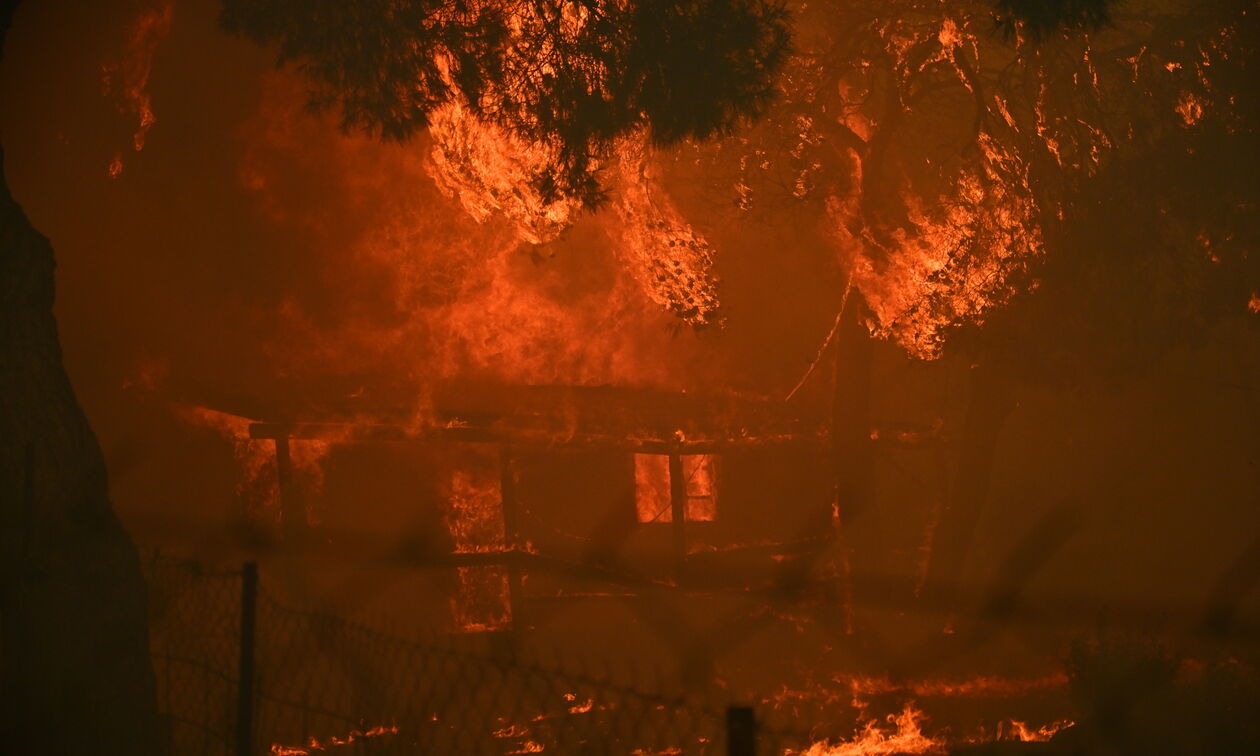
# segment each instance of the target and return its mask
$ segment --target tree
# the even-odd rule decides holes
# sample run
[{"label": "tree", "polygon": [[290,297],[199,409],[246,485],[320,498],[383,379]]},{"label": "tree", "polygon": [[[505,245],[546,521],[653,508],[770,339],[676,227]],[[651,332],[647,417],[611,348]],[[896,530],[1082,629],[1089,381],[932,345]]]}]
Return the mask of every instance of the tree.
[{"label": "tree", "polygon": [[[156,754],[161,749],[153,677],[149,655],[145,589],[137,552],[109,504],[103,458],[63,368],[53,308],[53,253],[48,241],[31,226],[0,177],[0,575],[0,737],[9,751],[26,754]],[[0,5],[0,46],[17,3]]]},{"label": "tree", "polygon": [[435,111],[453,103],[548,153],[532,180],[548,203],[569,195],[592,207],[601,199],[597,169],[618,139],[642,131],[658,146],[729,132],[740,120],[761,114],[772,95],[774,76],[786,53],[788,37],[785,9],[772,0],[709,0],[672,3],[544,0],[473,3],[438,0],[328,0],[307,5],[273,0],[224,0],[222,26],[261,43],[279,43],[280,63],[295,62],[309,76],[312,107],[339,109],[343,127],[401,140],[428,126]]},{"label": "tree", "polygon": [[[1154,167],[1160,149],[1173,149],[1182,163],[1211,144],[1188,132],[1215,118],[1245,153],[1252,127],[1239,131],[1247,86],[1230,72],[1248,58],[1248,2],[1132,8],[1108,0],[998,0],[941,4],[923,0],[858,1],[794,6],[796,38],[786,53],[783,8],[763,3],[503,3],[463,6],[442,14],[436,3],[357,3],[338,19],[346,31],[326,34],[331,16],[307,20],[276,14],[274,2],[227,3],[224,23],[261,41],[280,41],[282,60],[298,60],[313,81],[316,106],[339,106],[345,123],[401,138],[428,123],[443,173],[439,176],[477,217],[492,206],[520,221],[522,237],[533,244],[555,237],[575,216],[604,198],[601,181],[619,182],[620,196],[631,197],[641,186],[655,195],[642,208],[661,206],[661,157],[643,154],[647,146],[677,144],[682,139],[726,132],[741,116],[763,116],[729,140],[687,139],[674,153],[679,162],[699,161],[707,179],[731,187],[739,212],[775,214],[786,205],[811,208],[831,236],[853,294],[847,298],[852,322],[928,360],[951,352],[982,366],[944,529],[958,535],[941,549],[942,583],[954,578],[984,500],[992,453],[1008,409],[1016,346],[1048,342],[1030,337],[1038,307],[1071,307],[1071,276],[1137,270],[1155,258],[1100,254],[1097,229],[1117,208],[1095,214],[1089,201],[1185,183]],[[623,260],[644,283],[646,293],[693,325],[719,324],[715,279],[707,273],[716,250],[691,230],[675,210],[663,217],[617,206],[628,228],[667,228],[656,236],[639,234],[637,253]],[[1172,224],[1153,218],[1131,230],[1166,241],[1195,213],[1214,213],[1222,236],[1228,207],[1251,207],[1243,192],[1216,196],[1196,210],[1182,201],[1163,208]],[[697,61],[670,56],[667,31],[681,21],[719,71],[695,77],[683,76]],[[361,58],[361,41],[402,12],[415,13],[405,32],[418,40]],[[530,154],[509,177],[495,174],[487,154]],[[836,429],[858,457],[868,428]],[[681,91],[704,94],[706,104],[680,117]],[[1060,339],[1054,347],[1025,351],[1080,353],[1078,343]],[[397,102],[419,103],[406,119],[380,118],[401,111]],[[1235,169],[1230,183],[1244,189],[1246,170]],[[523,182],[537,189],[526,198],[516,189]],[[388,92],[384,107],[373,104],[374,93]],[[1186,282],[1164,278],[1184,294]]]},{"label": "tree", "polygon": [[[1151,7],[1070,2],[930,3],[909,0],[880,3],[835,3],[801,12],[793,55],[784,67],[782,99],[753,128],[722,144],[683,152],[677,164],[702,161],[704,175],[723,187],[721,202],[745,215],[771,217],[790,208],[805,208],[834,238],[835,253],[853,288],[845,300],[876,336],[893,340],[916,358],[952,357],[977,366],[950,494],[933,552],[931,575],[939,585],[955,582],[985,498],[991,459],[1017,381],[1071,381],[1149,370],[1169,348],[1203,339],[1221,319],[1254,324],[1250,301],[1260,282],[1254,263],[1256,104],[1247,83],[1255,62],[1255,3],[1188,3]],[[836,427],[850,457],[861,459],[866,427]],[[842,394],[862,385],[847,363],[836,386],[838,407],[861,404]],[[860,501],[841,502],[841,516],[871,509]],[[869,359],[849,342],[836,360]],[[840,490],[860,497],[867,487],[849,480]],[[862,476],[861,466],[841,465],[840,478]],[[848,413],[836,421],[863,424],[861,413]]]}]

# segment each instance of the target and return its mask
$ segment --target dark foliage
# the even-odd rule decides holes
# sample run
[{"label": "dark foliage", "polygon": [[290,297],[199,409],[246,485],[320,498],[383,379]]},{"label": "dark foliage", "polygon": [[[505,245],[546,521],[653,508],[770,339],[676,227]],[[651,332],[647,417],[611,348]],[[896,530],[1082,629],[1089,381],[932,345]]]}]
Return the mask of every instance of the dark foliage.
[{"label": "dark foliage", "polygon": [[343,129],[360,129],[385,138],[404,139],[427,124],[427,113],[451,97],[451,88],[439,69],[435,52],[452,50],[451,79],[474,96],[480,84],[497,73],[495,63],[505,31],[500,14],[444,13],[448,6],[469,5],[432,0],[401,2],[394,0],[224,0],[219,22],[227,31],[248,37],[259,44],[279,43],[279,64],[296,63],[311,82],[311,105],[318,110],[336,108],[341,114]]},{"label": "dark foliage", "polygon": [[1018,31],[1025,33],[1035,41],[1057,31],[1084,30],[1097,29],[1110,21],[1110,8],[1115,0],[995,0],[995,17],[999,27],[1006,34],[1013,35]]},{"label": "dark foliage", "polygon": [[[1050,253],[1034,272],[1038,285],[989,318],[982,327],[959,330],[955,344],[964,349],[981,349],[999,356],[1023,381],[1077,386],[1090,375],[1111,384],[1158,368],[1170,353],[1200,347],[1209,340],[1227,334],[1250,346],[1260,334],[1260,321],[1249,302],[1260,289],[1260,181],[1260,102],[1252,85],[1260,55],[1260,18],[1224,3],[1198,19],[1199,27],[1179,19],[1171,51],[1197,50],[1217,38],[1229,38],[1232,52],[1212,60],[1213,98],[1193,123],[1184,123],[1172,108],[1184,83],[1174,78],[1160,83],[1161,90],[1134,90],[1127,106],[1129,129],[1138,136],[1110,157],[1096,175],[1068,183],[1056,199],[1064,205],[1062,218],[1047,217],[1046,236]],[[1163,103],[1161,111],[1146,103]]]},{"label": "dark foliage", "polygon": [[598,162],[618,138],[644,129],[658,145],[730,131],[741,119],[759,115],[772,95],[774,75],[785,58],[788,44],[787,12],[773,0],[699,0],[615,3],[604,0],[472,3],[459,0],[322,0],[300,4],[279,0],[224,0],[221,21],[225,29],[264,44],[279,43],[280,63],[293,62],[305,72],[312,86],[311,105],[340,111],[342,127],[402,140],[427,125],[429,113],[452,98],[465,102],[478,115],[527,140],[551,145],[556,155],[554,170],[539,179],[544,195],[570,194],[594,205],[601,195],[596,174]]},{"label": "dark foliage", "polygon": [[1056,736],[1050,753],[1101,754],[1205,754],[1254,753],[1260,750],[1260,727],[1253,715],[1260,701],[1253,665],[1236,659],[1208,660],[1183,657],[1153,643],[1135,639],[1111,637],[1078,642],[1068,653],[1069,687],[1079,709],[1077,725]]}]

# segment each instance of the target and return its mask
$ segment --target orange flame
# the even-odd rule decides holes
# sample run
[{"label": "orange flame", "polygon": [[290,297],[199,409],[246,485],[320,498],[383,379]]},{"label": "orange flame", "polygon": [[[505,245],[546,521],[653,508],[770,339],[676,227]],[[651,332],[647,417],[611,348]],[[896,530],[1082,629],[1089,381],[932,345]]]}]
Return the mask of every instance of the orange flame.
[{"label": "orange flame", "polygon": [[831,198],[828,205],[837,239],[848,262],[850,274],[875,316],[873,331],[879,336],[892,338],[910,353],[928,359],[939,356],[948,327],[968,323],[982,323],[988,311],[1004,303],[1019,290],[1021,276],[1033,261],[1045,252],[1026,165],[1017,153],[983,132],[979,140],[982,159],[957,177],[951,195],[939,198],[939,209],[928,209],[918,196],[906,196],[909,226],[891,230],[892,248],[875,241],[863,228],[856,199]]},{"label": "orange flame", "polygon": [[884,727],[878,720],[870,720],[865,723],[861,731],[853,740],[830,743],[823,741],[816,742],[807,749],[788,753],[798,756],[891,756],[895,754],[924,754],[944,752],[945,744],[942,739],[924,736],[920,725],[925,719],[924,714],[908,702],[899,714],[889,715],[885,720],[891,727]]},{"label": "orange flame", "polygon": [[[279,522],[280,510],[279,490],[273,441],[249,438],[249,426],[254,420],[204,407],[175,404],[174,408],[178,416],[190,424],[212,430],[232,443],[234,457],[240,469],[241,477],[236,487],[236,493],[252,517],[274,525]],[[323,462],[331,448],[330,442],[321,440],[291,440],[290,445],[290,459],[295,472],[300,473],[310,492],[317,492],[322,489],[324,480]],[[306,514],[308,525],[318,525],[317,511],[311,506],[310,498],[306,498],[307,507]]]},{"label": "orange flame", "polygon": [[651,171],[642,143],[626,140],[621,165],[620,198],[614,207],[621,222],[621,244],[617,246],[619,259],[652,301],[694,326],[721,325],[716,287],[717,281],[711,272],[715,252],[704,237],[691,227],[669,199]]},{"label": "orange flame", "polygon": [[[502,499],[498,481],[488,460],[468,460],[472,463],[465,468],[455,467],[448,482],[446,519],[456,552],[468,553],[501,550],[505,545],[502,514]],[[509,625],[512,620],[506,569],[496,566],[457,567],[457,590],[450,603],[455,623],[466,632],[497,630]]]},{"label": "orange flame", "polygon": [[[378,295],[331,323],[311,312],[327,305],[290,298],[280,308],[282,335],[270,349],[286,371],[381,369],[396,377],[417,376],[417,392],[424,394],[427,380],[474,376],[512,383],[626,384],[676,388],[684,378],[662,356],[659,336],[664,319],[656,306],[640,293],[643,286],[604,248],[557,240],[550,250],[522,247],[522,224],[500,209],[479,220],[462,208],[463,200],[448,204],[433,180],[435,164],[427,146],[384,144],[367,137],[343,135],[328,123],[310,118],[304,106],[305,90],[297,74],[285,70],[265,77],[260,112],[246,127],[248,144],[239,176],[261,214],[290,231],[318,262],[323,276],[381,288]],[[308,186],[329,187],[312,199]],[[559,229],[540,220],[533,230]]]},{"label": "orange flame", "polygon": [[545,168],[554,162],[554,152],[545,145],[526,143],[496,125],[483,122],[470,113],[462,102],[451,102],[430,114],[429,133],[433,140],[430,174],[443,192],[459,201],[467,213],[480,223],[497,215],[505,218],[515,227],[520,240],[536,245],[552,241],[570,226],[582,210],[581,202],[569,196],[550,201],[544,199],[536,183]]},{"label": "orange flame", "polygon": [[1048,742],[1056,733],[1073,726],[1075,722],[1068,720],[1062,720],[1050,723],[1039,728],[1033,728],[1021,721],[1015,720],[1010,720],[1005,723],[999,724],[997,740],[1011,740],[1023,742]]},{"label": "orange flame", "polygon": [[[133,144],[136,151],[142,150],[149,130],[156,122],[148,87],[153,60],[158,44],[169,32],[172,25],[174,9],[172,0],[163,0],[159,6],[142,11],[131,26],[121,59],[103,66],[103,93],[107,96],[113,94],[116,98],[119,111],[135,115],[139,124],[133,135]],[[116,154],[111,162],[107,172],[112,179],[122,174],[121,154]]]},{"label": "orange flame", "polygon": [[376,726],[366,730],[352,730],[344,737],[332,736],[322,741],[312,737],[304,746],[286,746],[275,742],[270,746],[269,753],[273,756],[307,756],[314,752],[325,751],[357,742],[389,735],[397,734],[399,730],[397,726]]}]

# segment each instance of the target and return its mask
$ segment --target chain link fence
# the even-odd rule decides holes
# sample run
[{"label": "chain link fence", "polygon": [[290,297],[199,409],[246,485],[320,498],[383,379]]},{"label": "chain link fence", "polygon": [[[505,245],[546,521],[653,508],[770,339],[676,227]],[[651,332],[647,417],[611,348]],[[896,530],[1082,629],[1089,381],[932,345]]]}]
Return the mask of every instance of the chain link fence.
[{"label": "chain link fence", "polygon": [[[1114,745],[1114,753],[1176,752],[1183,729],[1231,749],[1239,743],[1260,744],[1260,728],[1237,713],[1259,701],[1252,626],[1236,614],[1250,584],[1250,550],[1213,591],[1206,616],[1182,622],[1188,649],[1218,643],[1229,652],[1220,659],[1182,657],[1122,639],[1075,645],[1063,672],[1039,682],[1014,679],[915,678],[886,670],[942,670],[968,658],[997,634],[1033,624],[1049,626],[1083,611],[1070,602],[1047,614],[1024,611],[1019,593],[1038,562],[1062,540],[1053,527],[1038,527],[1037,537],[1014,543],[1000,582],[987,590],[971,630],[953,635],[931,634],[922,645],[896,646],[874,635],[860,637],[861,655],[884,675],[840,680],[822,669],[798,689],[750,698],[720,684],[689,687],[663,673],[621,669],[634,661],[586,658],[566,648],[543,652],[539,639],[508,631],[470,633],[393,633],[346,616],[299,607],[276,595],[280,581],[250,564],[235,570],[215,570],[193,561],[152,553],[144,559],[149,587],[154,668],[172,755],[303,756],[310,754],[603,754],[622,756],[798,754],[1021,753],[1025,751],[975,751],[977,741],[1047,739],[1061,730],[1068,736],[1054,753],[1091,753],[1071,740]],[[951,706],[988,716],[989,734],[955,731],[943,739],[922,733],[908,703],[936,698],[938,714]],[[741,611],[715,623],[726,636],[678,649],[680,655],[731,647],[756,633],[764,612]],[[1043,712],[1075,706],[1082,724],[1045,719],[1039,727],[996,716],[1032,695]],[[772,592],[746,598],[748,606],[775,607]],[[777,591],[799,598],[792,570]],[[864,736],[871,742],[865,751],[855,742]],[[1139,611],[1129,625],[1150,619]],[[1160,752],[1147,740],[1175,748]]]},{"label": "chain link fence", "polygon": [[512,633],[441,634],[405,639],[338,616],[290,607],[273,597],[252,563],[239,570],[209,570],[197,562],[153,554],[144,559],[150,591],[153,661],[172,754],[210,756],[265,753],[282,756],[318,753],[393,754],[516,754],[537,753],[625,755],[784,753],[789,746],[805,747],[806,735],[757,729],[753,710],[706,699],[662,692],[665,685],[631,687],[615,680],[612,669],[598,669],[589,661],[577,665],[524,653]]}]

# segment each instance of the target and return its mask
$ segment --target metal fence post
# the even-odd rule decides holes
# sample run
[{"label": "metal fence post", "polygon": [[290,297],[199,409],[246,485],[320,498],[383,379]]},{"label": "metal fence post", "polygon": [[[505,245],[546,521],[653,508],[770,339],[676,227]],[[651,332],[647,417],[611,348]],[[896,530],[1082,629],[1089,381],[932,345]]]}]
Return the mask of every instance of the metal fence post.
[{"label": "metal fence post", "polygon": [[752,707],[732,706],[727,708],[727,756],[756,756],[756,727],[755,714]]},{"label": "metal fence post", "polygon": [[258,571],[256,562],[246,562],[242,569],[241,612],[237,728],[237,756],[252,756],[253,718],[254,710],[255,650],[255,635]]}]

